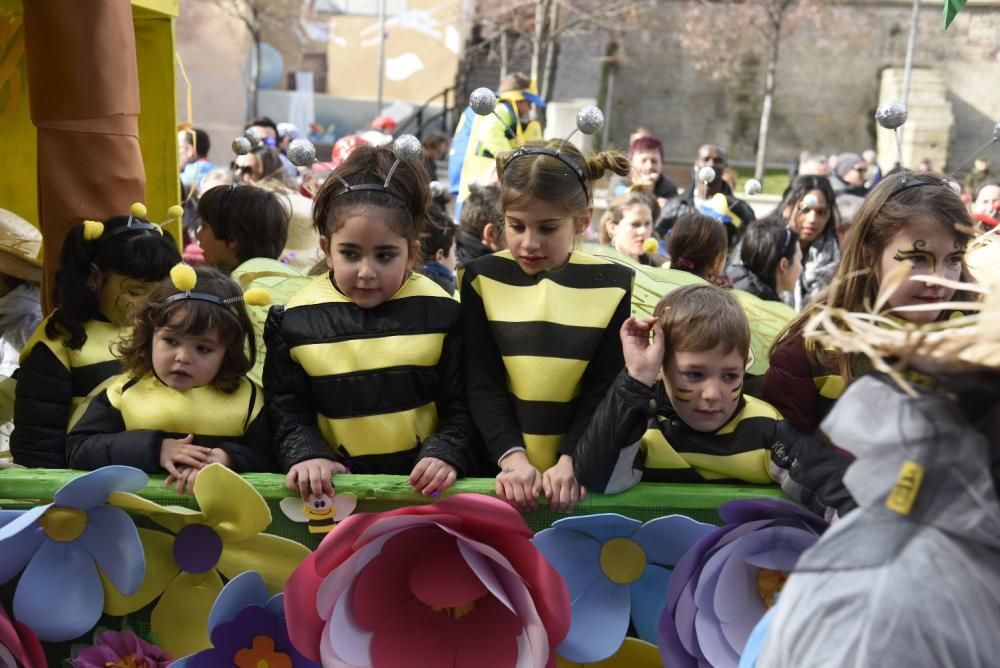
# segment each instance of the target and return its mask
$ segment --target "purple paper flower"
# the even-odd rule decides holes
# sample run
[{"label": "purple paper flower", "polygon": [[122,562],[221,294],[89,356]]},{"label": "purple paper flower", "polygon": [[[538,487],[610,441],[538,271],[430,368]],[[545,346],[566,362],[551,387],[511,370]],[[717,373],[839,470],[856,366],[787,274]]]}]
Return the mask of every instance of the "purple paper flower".
[{"label": "purple paper flower", "polygon": [[172,658],[160,648],[144,641],[131,631],[104,631],[95,635],[95,644],[80,651],[73,660],[73,668],[105,668],[109,667],[148,668],[165,668],[172,663]]},{"label": "purple paper flower", "polygon": [[672,668],[736,668],[750,632],[773,602],[774,597],[803,551],[812,546],[828,525],[823,520],[792,503],[778,499],[733,500],[720,507],[719,514],[727,524],[704,536],[678,562],[668,588],[666,604],[659,621],[659,647],[664,663]]},{"label": "purple paper flower", "polygon": [[290,642],[285,618],[282,593],[269,598],[266,584],[258,572],[248,571],[237,576],[224,587],[212,608],[208,621],[210,635],[213,647],[181,659],[171,664],[171,668],[213,668],[219,666],[270,666],[274,668],[319,668],[320,664],[303,657]]},{"label": "purple paper flower", "polygon": [[569,591],[571,603],[571,626],[567,636],[557,649],[557,654],[564,660],[587,664],[605,660],[619,650],[625,638],[631,619],[640,638],[649,642],[656,642],[656,624],[662,609],[672,569],[688,548],[714,528],[681,515],[661,517],[645,523],[616,514],[597,514],[559,519],[549,528],[537,534],[532,541],[563,578]]},{"label": "purple paper flower", "polygon": [[55,492],[52,502],[23,511],[0,511],[0,584],[6,583],[24,569],[15,591],[13,603],[13,616],[30,627],[42,641],[64,641],[88,632],[99,620],[105,601],[101,572],[107,578],[110,587],[125,595],[133,594],[142,583],[145,571],[144,554],[135,525],[126,512],[108,504],[109,496],[131,497],[121,492],[139,491],[148,481],[148,476],[140,470],[125,466],[107,466],[72,479]]}]

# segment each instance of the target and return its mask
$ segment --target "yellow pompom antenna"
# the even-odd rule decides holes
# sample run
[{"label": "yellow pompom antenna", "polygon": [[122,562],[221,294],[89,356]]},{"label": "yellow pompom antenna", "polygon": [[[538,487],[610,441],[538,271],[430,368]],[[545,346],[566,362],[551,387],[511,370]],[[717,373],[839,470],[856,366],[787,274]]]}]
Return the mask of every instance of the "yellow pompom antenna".
[{"label": "yellow pompom antenna", "polygon": [[244,293],[244,300],[247,305],[256,306],[266,306],[271,302],[270,295],[265,289],[257,287],[258,288],[251,288]]},{"label": "yellow pompom antenna", "polygon": [[102,222],[91,220],[85,220],[83,223],[83,237],[85,241],[93,241],[100,238],[104,232],[104,225]]},{"label": "yellow pompom antenna", "polygon": [[195,289],[197,282],[197,274],[192,266],[184,263],[179,263],[170,270],[170,277],[173,284],[177,290],[184,293],[188,293]]},{"label": "yellow pompom antenna", "polygon": [[184,210],[182,206],[178,205],[173,205],[167,209],[167,213],[168,219],[177,219],[181,218],[184,214]]},{"label": "yellow pompom antenna", "polygon": [[659,243],[655,238],[651,237],[646,239],[643,243],[643,249],[645,253],[650,254],[657,252],[659,248]]},{"label": "yellow pompom antenna", "polygon": [[130,213],[133,217],[144,218],[147,214],[147,208],[141,202],[136,202],[131,205],[130,209]]}]

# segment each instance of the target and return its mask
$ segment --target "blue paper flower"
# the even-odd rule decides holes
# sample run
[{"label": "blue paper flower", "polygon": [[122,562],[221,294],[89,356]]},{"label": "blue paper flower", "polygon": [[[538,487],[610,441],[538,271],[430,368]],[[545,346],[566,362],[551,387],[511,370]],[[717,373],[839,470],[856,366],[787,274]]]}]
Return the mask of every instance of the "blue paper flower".
[{"label": "blue paper flower", "polygon": [[714,528],[684,516],[672,515],[644,523],[616,514],[600,514],[561,519],[534,537],[533,542],[563,577],[570,594],[572,618],[569,634],[557,649],[559,657],[581,663],[591,663],[608,658],[618,650],[625,638],[631,617],[640,639],[656,643],[657,622],[664,603],[672,568],[689,547]]},{"label": "blue paper flower", "polygon": [[104,603],[104,594],[99,569],[118,590],[127,595],[138,589],[145,575],[144,553],[133,521],[123,510],[108,505],[108,496],[115,492],[137,491],[147,484],[148,476],[140,470],[125,466],[108,466],[70,480],[56,492],[52,502],[24,511],[2,511],[0,522],[0,584],[8,582],[24,569],[14,595],[13,614],[43,641],[62,641],[72,639],[92,629],[99,620]]},{"label": "blue paper flower", "polygon": [[268,666],[292,668],[319,668],[320,664],[304,657],[295,649],[290,641],[284,614],[283,593],[270,598],[268,588],[260,574],[254,571],[247,571],[232,579],[222,590],[212,608],[208,621],[210,637],[214,647],[183,658],[171,664],[171,668],[213,668],[226,665]]}]

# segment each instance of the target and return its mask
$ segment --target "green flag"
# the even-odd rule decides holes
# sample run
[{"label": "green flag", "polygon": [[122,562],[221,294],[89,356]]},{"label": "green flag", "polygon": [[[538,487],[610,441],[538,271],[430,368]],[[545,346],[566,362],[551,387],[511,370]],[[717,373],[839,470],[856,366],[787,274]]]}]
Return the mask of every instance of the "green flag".
[{"label": "green flag", "polygon": [[943,9],[945,21],[945,30],[948,28],[958,13],[966,4],[966,0],[945,0]]}]

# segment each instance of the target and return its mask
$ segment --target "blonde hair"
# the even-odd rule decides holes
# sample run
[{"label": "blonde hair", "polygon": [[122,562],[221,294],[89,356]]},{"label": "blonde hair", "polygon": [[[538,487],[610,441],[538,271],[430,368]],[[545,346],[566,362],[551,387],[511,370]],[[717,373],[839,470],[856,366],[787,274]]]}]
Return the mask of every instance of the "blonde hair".
[{"label": "blonde hair", "polygon": [[628,175],[631,167],[627,158],[618,151],[605,151],[586,157],[572,144],[558,138],[547,142],[526,142],[525,148],[560,150],[561,157],[582,170],[585,184],[582,188],[580,177],[558,156],[542,154],[525,154],[514,151],[500,153],[496,159],[497,174],[501,184],[501,206],[505,210],[527,204],[537,199],[552,203],[568,215],[577,216],[585,214],[591,202],[592,191],[590,184],[610,171],[622,176]]},{"label": "blonde hair", "polygon": [[602,216],[600,222],[600,243],[607,245],[612,244],[612,236],[607,227],[612,224],[616,225],[620,223],[628,209],[636,205],[642,205],[649,208],[654,225],[659,213],[659,206],[654,196],[644,186],[631,186],[627,192],[614,199],[609,205],[607,210]]}]

